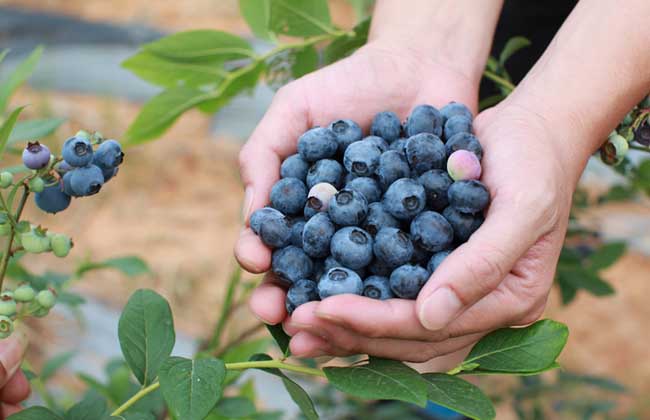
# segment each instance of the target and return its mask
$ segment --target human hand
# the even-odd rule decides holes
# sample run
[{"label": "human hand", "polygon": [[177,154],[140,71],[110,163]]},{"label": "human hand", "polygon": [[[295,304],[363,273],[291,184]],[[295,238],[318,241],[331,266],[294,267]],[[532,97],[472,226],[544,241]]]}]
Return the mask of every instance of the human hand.
[{"label": "human hand", "polygon": [[0,340],[0,403],[1,409],[0,418],[4,419],[13,414],[21,410],[20,403],[28,397],[30,393],[30,387],[29,382],[20,367],[23,358],[27,347],[27,340],[22,332],[16,331],[7,339]]}]

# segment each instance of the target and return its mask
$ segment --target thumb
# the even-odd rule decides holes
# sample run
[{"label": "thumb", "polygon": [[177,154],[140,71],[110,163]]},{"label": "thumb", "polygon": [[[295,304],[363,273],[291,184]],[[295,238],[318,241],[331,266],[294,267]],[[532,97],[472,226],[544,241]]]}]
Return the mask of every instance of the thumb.
[{"label": "thumb", "polygon": [[16,330],[10,337],[0,341],[0,387],[3,387],[14,374],[19,369],[26,351],[28,343],[26,336],[20,330]]}]

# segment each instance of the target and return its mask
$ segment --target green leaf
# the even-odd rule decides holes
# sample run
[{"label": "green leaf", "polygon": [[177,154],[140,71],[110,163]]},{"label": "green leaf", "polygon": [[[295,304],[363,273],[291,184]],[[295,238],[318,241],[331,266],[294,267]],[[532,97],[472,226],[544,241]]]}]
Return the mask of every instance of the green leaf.
[{"label": "green leaf", "polygon": [[24,107],[19,107],[14,110],[4,122],[0,127],[0,156],[2,156],[11,133],[18,118]]},{"label": "green leaf", "polygon": [[215,98],[215,92],[204,92],[188,87],[177,87],[168,89],[154,97],[145,104],[136,118],[131,124],[124,136],[128,144],[133,145],[140,144],[159,136],[171,126],[182,113],[209,99]]},{"label": "green leaf", "polygon": [[120,317],[118,328],[118,335],[122,352],[129,366],[138,380],[143,385],[150,385],[156,377],[161,366],[171,353],[175,342],[175,335],[172,314],[168,302],[161,296],[151,290],[140,289],[131,296]]},{"label": "green leaf", "polygon": [[361,21],[367,18],[371,9],[374,0],[348,0],[352,7],[357,18],[357,21]]},{"label": "green leaf", "polygon": [[330,64],[348,56],[366,43],[371,21],[370,19],[366,19],[354,27],[354,36],[346,35],[337,38],[326,47],[324,51],[324,61],[326,64]]},{"label": "green leaf", "polygon": [[478,363],[482,370],[516,373],[523,373],[541,370],[551,365],[559,355],[567,341],[568,335],[568,328],[563,324],[550,320],[542,320],[524,328],[505,328],[494,331],[483,338],[473,347],[463,364]]},{"label": "green leaf", "polygon": [[598,271],[609,267],[619,260],[626,252],[626,244],[623,242],[615,242],[604,245],[594,252],[589,258],[589,265],[591,269]]},{"label": "green leaf", "polygon": [[516,36],[509,39],[500,54],[499,58],[499,62],[503,67],[508,59],[514,54],[521,49],[526,47],[530,45],[531,43],[526,37]]},{"label": "green leaf", "polygon": [[259,38],[265,40],[272,40],[272,35],[269,31],[270,3],[270,0],[239,0],[239,5],[240,11],[254,35]]},{"label": "green leaf", "polygon": [[132,412],[129,412],[122,415],[115,417],[111,417],[111,419],[130,420],[156,420],[156,418],[153,414],[149,413],[136,412],[130,413]]},{"label": "green leaf", "polygon": [[105,399],[95,392],[90,392],[85,396],[83,400],[70,408],[65,415],[65,420],[105,420],[110,418],[109,412]]},{"label": "green leaf", "polygon": [[[309,420],[315,420],[319,418],[318,414],[311,399],[305,390],[292,380],[286,376],[283,372],[278,369],[270,368],[264,368],[259,370],[261,370],[274,375],[280,377],[287,391],[292,399],[301,410],[302,414]],[[265,354],[256,354],[249,359],[252,361],[259,361],[272,360],[272,358]]]},{"label": "green leaf", "polygon": [[229,102],[234,97],[238,94],[247,90],[251,90],[255,88],[265,67],[265,62],[260,62],[229,73],[229,77],[223,81],[211,98],[197,105],[201,111],[209,113],[214,113]]},{"label": "green leaf", "polygon": [[283,329],[281,324],[272,325],[266,324],[266,327],[272,336],[278,346],[282,352],[284,357],[289,357],[291,353],[289,348],[290,338]]},{"label": "green leaf", "polygon": [[[14,91],[25,82],[33,72],[42,55],[43,50],[43,46],[37,46],[28,57],[17,66],[9,76],[7,80],[0,84],[0,114],[2,114],[6,109],[9,100]],[[0,146],[0,152],[2,149]]]},{"label": "green leaf", "polygon": [[92,270],[105,269],[115,269],[130,277],[133,277],[145,274],[152,273],[146,262],[140,258],[135,256],[125,256],[123,257],[112,258],[99,262],[84,262],[77,268],[76,272],[78,276],[81,276]]},{"label": "green leaf", "polygon": [[59,415],[44,407],[30,407],[26,409],[19,412],[8,417],[7,420],[64,420]]},{"label": "green leaf", "polygon": [[466,375],[478,376],[501,375],[505,375],[528,376],[536,376],[549,371],[562,368],[560,364],[554,361],[552,364],[541,369],[533,371],[527,372],[505,372],[499,371],[483,370],[479,367],[468,371],[464,369],[464,370],[458,374]]},{"label": "green leaf", "polygon": [[558,267],[557,275],[564,283],[569,285],[575,289],[583,289],[596,296],[607,296],[615,293],[615,291],[610,284],[601,279],[596,273],[581,267]]},{"label": "green leaf", "polygon": [[570,302],[574,300],[577,294],[577,289],[563,280],[562,276],[557,275],[556,278],[557,283],[560,290],[561,300],[562,298],[562,304],[565,305],[569,304]]},{"label": "green leaf", "polygon": [[328,4],[327,0],[271,0],[270,7],[269,27],[271,31],[277,34],[281,34],[299,37],[309,37],[334,32],[334,28],[332,28]]},{"label": "green leaf", "polygon": [[[247,360],[255,354],[264,352],[268,347],[270,343],[270,339],[265,338],[249,341],[237,345],[229,349],[221,358],[226,363],[236,362],[238,361]],[[226,375],[225,384],[229,384],[235,381],[243,372],[238,370],[229,370]]]},{"label": "green leaf", "polygon": [[485,420],[494,419],[496,415],[493,405],[489,398],[476,386],[460,378],[440,373],[429,373],[421,375],[429,384],[428,399],[437,404],[446,407],[472,419],[481,420]]},{"label": "green leaf", "polygon": [[422,378],[418,372],[398,361],[370,357],[368,364],[345,367],[328,367],[323,369],[328,379],[333,386],[344,392],[363,399],[386,399],[406,401],[424,407],[427,401],[428,385]]},{"label": "green leaf", "polygon": [[629,392],[624,386],[612,379],[599,376],[574,374],[570,372],[560,372],[558,380],[562,383],[577,384],[586,385],[611,392],[624,394]]},{"label": "green leaf", "polygon": [[497,104],[502,101],[506,97],[502,94],[496,94],[491,96],[490,96],[481,100],[479,104],[479,110],[483,110],[491,107]]},{"label": "green leaf", "polygon": [[217,359],[206,359],[192,360],[179,357],[170,357],[162,366],[160,370],[160,384],[163,395],[170,409],[177,418],[185,420],[203,420],[210,412],[221,397],[226,370],[224,363]]},{"label": "green leaf", "polygon": [[78,294],[65,291],[58,291],[57,302],[66,305],[73,308],[81,305],[85,303],[86,301],[84,297]]},{"label": "green leaf", "polygon": [[40,377],[43,382],[45,382],[53,376],[60,369],[64,366],[75,356],[76,352],[70,351],[58,355],[50,359],[44,364]]},{"label": "green leaf", "polygon": [[216,60],[197,62],[192,62],[173,60],[167,59],[147,51],[142,51],[137,54],[132,56],[123,62],[122,66],[128,69],[142,79],[157,85],[170,88],[180,86],[197,87],[213,85],[214,88],[221,81],[227,73],[223,68],[223,64],[221,60]]},{"label": "green leaf", "polygon": [[312,45],[303,49],[295,51],[293,55],[293,64],[291,68],[292,76],[297,79],[317,69],[318,67],[319,58],[318,53]]},{"label": "green leaf", "polygon": [[143,46],[144,50],[163,57],[180,60],[189,60],[193,61],[212,60],[216,59],[222,62],[239,59],[255,57],[253,51],[249,43],[243,39],[239,37],[226,32],[214,30],[193,30],[173,34]]},{"label": "green leaf", "polygon": [[38,378],[38,375],[37,375],[32,371],[28,369],[24,368],[22,368],[22,371],[29,382],[30,380],[30,382],[35,379]]},{"label": "green leaf", "polygon": [[18,122],[15,126],[9,138],[8,144],[12,144],[19,141],[36,140],[50,135],[56,131],[60,125],[64,123],[67,119],[63,118],[49,118],[47,119],[38,119]]},{"label": "green leaf", "polygon": [[213,410],[213,412],[219,416],[230,419],[243,418],[251,416],[256,413],[256,408],[252,401],[246,398],[240,397],[230,397],[221,399]]}]

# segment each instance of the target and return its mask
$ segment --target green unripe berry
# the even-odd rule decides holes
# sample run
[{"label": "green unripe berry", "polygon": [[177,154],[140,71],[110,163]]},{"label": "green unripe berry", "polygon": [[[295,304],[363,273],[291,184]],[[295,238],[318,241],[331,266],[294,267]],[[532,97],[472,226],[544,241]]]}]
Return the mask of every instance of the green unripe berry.
[{"label": "green unripe berry", "polygon": [[19,236],[23,247],[27,252],[32,253],[41,253],[46,252],[50,250],[50,241],[45,234],[37,228]]},{"label": "green unripe berry", "polygon": [[73,245],[72,240],[68,236],[61,234],[52,234],[50,237],[50,243],[53,254],[61,258],[66,257],[69,253]]},{"label": "green unripe berry", "polygon": [[13,175],[9,172],[4,171],[0,173],[0,188],[7,188],[12,185],[13,181]]},{"label": "green unripe berry", "polygon": [[41,307],[32,312],[32,316],[39,318],[41,318],[47,316],[49,313],[49,309]]},{"label": "green unripe berry", "polygon": [[618,134],[611,134],[608,139],[603,145],[600,150],[601,158],[604,163],[611,165],[616,165],[622,162],[626,155],[629,149],[629,145],[626,139],[622,136]]},{"label": "green unripe berry", "polygon": [[45,188],[45,184],[44,180],[40,177],[36,177],[34,178],[33,178],[29,181],[28,186],[31,192],[38,193],[42,192]]},{"label": "green unripe berry", "polygon": [[14,299],[14,292],[13,292],[9,290],[4,290],[0,295],[0,299]]},{"label": "green unripe berry", "polygon": [[49,310],[56,304],[56,296],[52,291],[48,290],[42,290],[37,294],[36,298],[36,302],[42,307]]},{"label": "green unripe berry", "polygon": [[19,302],[29,302],[34,299],[36,294],[34,290],[31,286],[27,285],[22,285],[15,289],[14,293],[14,299]]},{"label": "green unripe berry", "polygon": [[0,338],[6,338],[10,336],[14,329],[13,321],[9,317],[5,316],[0,316]]},{"label": "green unripe berry", "polygon": [[0,300],[0,315],[5,316],[12,316],[16,314],[17,308],[16,302],[11,297],[7,297],[3,296]]},{"label": "green unripe berry", "polygon": [[75,135],[75,137],[80,137],[90,140],[91,136],[91,135],[88,131],[84,130],[79,130]]}]

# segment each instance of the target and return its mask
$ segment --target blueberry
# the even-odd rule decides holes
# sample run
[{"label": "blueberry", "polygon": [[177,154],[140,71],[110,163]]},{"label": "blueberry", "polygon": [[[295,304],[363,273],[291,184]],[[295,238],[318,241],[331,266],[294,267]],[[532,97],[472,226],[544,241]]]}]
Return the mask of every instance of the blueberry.
[{"label": "blueberry", "polygon": [[427,265],[427,269],[432,273],[435,271],[442,262],[452,251],[450,250],[444,250],[446,251],[441,251],[434,254],[429,261]]},{"label": "blueberry", "polygon": [[329,128],[334,134],[338,143],[338,150],[340,154],[343,154],[349,145],[362,139],[363,135],[361,128],[356,122],[348,119],[343,119],[341,120],[336,120],[329,125]]},{"label": "blueberry", "polygon": [[290,221],[291,231],[291,245],[302,248],[302,234],[306,221],[303,219],[299,219]]},{"label": "blueberry", "polygon": [[2,171],[1,173],[0,171],[0,188],[7,188],[12,185],[13,181],[13,176],[11,172],[6,171]]},{"label": "blueberry", "polygon": [[111,179],[116,176],[119,171],[119,168],[115,167],[115,168],[102,169],[102,173],[104,177],[104,183],[108,182]]},{"label": "blueberry", "polygon": [[57,166],[56,169],[59,173],[59,174],[63,175],[68,172],[73,170],[75,168],[73,167],[65,161],[61,161]]},{"label": "blueberry", "polygon": [[401,123],[399,118],[394,112],[386,111],[376,114],[372,122],[370,133],[374,136],[378,136],[389,142],[391,142],[399,138],[401,131]]},{"label": "blueberry", "polygon": [[409,178],[403,178],[394,182],[388,189],[384,195],[382,203],[387,211],[394,217],[399,220],[408,220],[413,218],[424,209],[426,202],[426,196],[423,186],[416,181]]},{"label": "blueberry", "polygon": [[408,235],[400,229],[388,227],[382,227],[375,236],[373,248],[374,254],[376,258],[383,261],[390,267],[396,267],[405,264],[411,260],[413,253],[413,245]]},{"label": "blueberry", "polygon": [[275,250],[272,255],[272,271],[283,283],[291,284],[303,278],[308,278],[312,275],[313,267],[312,261],[306,253],[301,248],[291,245],[281,249]]},{"label": "blueberry", "polygon": [[314,281],[307,279],[301,279],[297,281],[288,289],[285,302],[285,307],[288,314],[292,314],[295,309],[299,306],[309,302],[319,300],[319,297],[317,289],[317,285]]},{"label": "blueberry", "polygon": [[332,268],[323,275],[317,285],[319,295],[322,300],[330,296],[345,294],[352,294],[361,295],[363,291],[363,283],[361,279],[354,271],[344,268]]},{"label": "blueberry", "polygon": [[271,207],[265,207],[255,211],[251,216],[249,223],[251,228],[255,234],[259,235],[262,224],[265,222],[267,217],[285,218],[285,216],[279,211]]},{"label": "blueberry", "polygon": [[298,140],[298,151],[302,158],[309,162],[314,162],[321,159],[325,159],[333,157],[335,155],[338,148],[338,143],[335,134],[329,128],[315,127],[304,133]]},{"label": "blueberry", "polygon": [[378,167],[381,154],[380,148],[371,142],[367,141],[360,141],[351,144],[346,150],[344,154],[344,165],[347,171],[358,176],[371,176]]},{"label": "blueberry", "polygon": [[327,159],[323,159],[316,162],[310,167],[306,177],[306,183],[308,188],[311,188],[315,185],[321,183],[327,183],[331,184],[337,188],[339,188],[342,183],[344,170],[340,163],[335,160]]},{"label": "blueberry", "polygon": [[433,254],[432,252],[426,250],[416,243],[414,243],[413,248],[414,248],[413,255],[411,259],[411,263],[417,265],[426,266],[427,262],[429,261]]},{"label": "blueberry", "polygon": [[93,158],[93,150],[90,141],[86,138],[79,136],[75,136],[66,140],[63,146],[62,155],[64,160],[70,165],[74,167],[84,167],[92,162]]},{"label": "blueberry", "polygon": [[457,150],[450,155],[447,164],[447,170],[451,178],[456,181],[464,180],[479,179],[482,171],[481,164],[478,158],[474,153],[467,150]]},{"label": "blueberry", "polygon": [[100,144],[95,152],[94,151],[92,162],[103,170],[116,168],[123,163],[124,155],[120,143],[115,140],[109,139]]},{"label": "blueberry", "polygon": [[472,121],[473,119],[473,115],[471,111],[464,104],[453,101],[441,108],[440,111],[443,117],[444,121],[446,121],[451,118],[455,116],[462,116]]},{"label": "blueberry", "polygon": [[362,295],[373,299],[384,300],[389,299],[395,297],[390,287],[390,283],[388,277],[376,276],[370,276],[363,281],[363,290]]},{"label": "blueberry", "polygon": [[50,290],[45,289],[39,292],[36,296],[36,300],[40,306],[46,309],[50,309],[55,306],[57,300],[55,294]]},{"label": "blueberry", "polygon": [[419,175],[431,169],[444,169],[446,161],[446,150],[444,145],[440,138],[428,133],[422,133],[409,138],[406,144],[405,151],[408,162],[413,170]]},{"label": "blueberry", "polygon": [[622,136],[617,133],[612,133],[608,138],[608,139],[602,146],[600,150],[601,160],[605,163],[611,165],[617,165],[621,163],[625,157],[629,149],[629,144],[625,137]]},{"label": "blueberry", "polygon": [[418,179],[419,183],[424,187],[428,208],[439,212],[443,210],[448,204],[447,192],[453,181],[445,170],[434,169],[424,172]]},{"label": "blueberry", "polygon": [[477,138],[473,135],[468,133],[459,133],[454,136],[448,139],[445,145],[446,153],[447,157],[450,157],[452,153],[458,150],[467,150],[472,152],[481,160],[483,156],[483,150],[481,145]]},{"label": "blueberry", "polygon": [[330,219],[327,213],[319,212],[307,221],[303,229],[303,233],[302,238],[304,251],[312,258],[325,258],[330,253],[330,243],[335,231],[334,223]]},{"label": "blueberry", "polygon": [[415,265],[406,264],[397,268],[391,273],[389,281],[391,289],[397,297],[408,299],[415,299],[422,288],[429,278],[430,274],[425,268]]},{"label": "blueberry", "polygon": [[95,165],[91,164],[87,166],[77,168],[70,173],[70,187],[76,196],[89,196],[98,193],[101,189],[104,183],[104,178],[101,169]]},{"label": "blueberry", "polygon": [[467,133],[471,134],[472,128],[472,121],[464,116],[457,115],[450,118],[445,122],[444,127],[444,138],[448,139],[452,138],[455,134],[462,133]]},{"label": "blueberry", "polygon": [[280,170],[281,178],[296,178],[304,182],[306,181],[307,173],[309,169],[309,163],[302,158],[300,154],[295,154],[288,157],[282,162]]},{"label": "blueberry", "polygon": [[430,133],[440,137],[443,132],[443,116],[435,107],[428,105],[417,105],[412,111],[406,122],[405,130],[408,137],[409,137],[422,133]]},{"label": "blueberry", "polygon": [[286,215],[295,215],[302,212],[307,199],[308,190],[303,182],[296,178],[283,178],[274,184],[271,190],[270,199],[272,206]]},{"label": "blueberry", "polygon": [[283,215],[280,217],[276,215],[272,215],[264,217],[259,228],[259,236],[263,243],[272,248],[281,248],[291,244],[292,230],[288,219]]},{"label": "blueberry", "polygon": [[650,119],[648,119],[636,129],[634,131],[634,141],[645,146],[650,146]]},{"label": "blueberry", "polygon": [[344,227],[336,232],[332,238],[330,247],[331,255],[344,266],[351,269],[358,269],[366,266],[372,261],[373,251],[373,241],[371,236],[365,231],[357,227]]},{"label": "blueberry", "polygon": [[488,206],[490,199],[490,195],[484,184],[476,180],[468,180],[466,181],[457,181],[452,184],[448,191],[448,197],[450,206],[463,213],[472,213],[472,214],[480,212]]},{"label": "blueberry", "polygon": [[368,214],[362,226],[362,228],[372,235],[375,236],[381,228],[386,227],[398,228],[400,224],[385,208],[381,202],[374,203],[371,203],[368,207]]},{"label": "blueberry", "polygon": [[27,284],[23,284],[15,289],[14,294],[14,299],[19,302],[30,302],[35,298],[36,294],[33,288]]},{"label": "blueberry", "polygon": [[327,211],[329,204],[331,198],[337,193],[337,189],[332,185],[328,183],[320,183],[315,185],[310,189],[304,209],[304,216],[308,219],[310,218],[318,212],[323,212]]},{"label": "blueberry", "polygon": [[343,226],[355,226],[361,224],[367,215],[368,208],[368,204],[364,195],[354,190],[343,189],[333,196],[330,200],[328,208],[329,215],[332,221],[338,225]]},{"label": "blueberry", "polygon": [[[332,256],[330,256],[325,259],[323,263],[323,267],[324,271],[327,271],[333,268],[340,267],[346,267]],[[361,279],[365,277],[365,272],[366,272],[365,268],[360,268],[358,269],[353,269]]]},{"label": "blueberry", "polygon": [[313,266],[313,273],[311,279],[312,279],[316,282],[318,281],[327,270],[325,268],[325,260],[321,258],[312,258]]},{"label": "blueberry", "polygon": [[66,172],[63,176],[62,180],[63,190],[64,193],[72,197],[78,197],[81,195],[76,194],[73,190],[71,186],[71,183],[72,175],[74,171],[69,171],[71,172]]},{"label": "blueberry", "polygon": [[411,171],[408,163],[404,155],[394,150],[390,150],[385,152],[380,156],[379,165],[376,172],[381,187],[385,190],[395,181],[398,179],[410,177]]},{"label": "blueberry", "polygon": [[381,153],[385,152],[390,149],[390,146],[388,142],[384,139],[380,137],[371,135],[364,138],[363,141],[366,141],[374,145],[380,149]]},{"label": "blueberry", "polygon": [[61,185],[58,182],[57,184],[45,187],[43,191],[39,193],[36,193],[34,199],[37,206],[43,211],[54,214],[67,209],[71,201],[71,197],[63,192]]},{"label": "blueberry", "polygon": [[65,235],[55,233],[50,236],[50,244],[52,249],[52,253],[56,256],[60,258],[66,257],[69,253],[73,245],[71,238]]},{"label": "blueberry", "polygon": [[422,248],[430,252],[436,252],[444,250],[450,247],[453,241],[453,229],[449,222],[439,213],[432,211],[426,211],[419,214],[411,223],[410,229],[412,241]]},{"label": "blueberry", "polygon": [[356,191],[362,194],[366,199],[369,204],[379,201],[381,199],[382,191],[378,183],[374,178],[366,177],[356,177],[345,184],[345,189],[350,190]]},{"label": "blueberry", "polygon": [[445,209],[442,214],[445,217],[452,227],[454,231],[454,238],[457,243],[465,243],[473,233],[480,227],[484,220],[483,214],[479,213],[474,215],[470,214],[462,213],[450,206]]},{"label": "blueberry", "polygon": [[389,266],[385,261],[375,258],[368,267],[368,270],[372,275],[385,277],[389,277],[394,267]]},{"label": "blueberry", "polygon": [[390,146],[389,150],[394,150],[400,153],[405,156],[405,147],[408,140],[407,138],[399,138],[390,144]]},{"label": "blueberry", "polygon": [[27,168],[32,169],[41,169],[48,165],[50,161],[51,155],[49,148],[47,146],[43,145],[37,141],[35,142],[28,142],[28,143],[22,154],[22,159],[23,163]]},{"label": "blueberry", "polygon": [[45,187],[45,182],[42,177],[37,176],[33,178],[31,178],[28,182],[28,187],[30,191],[35,193],[39,193],[43,191]]}]

